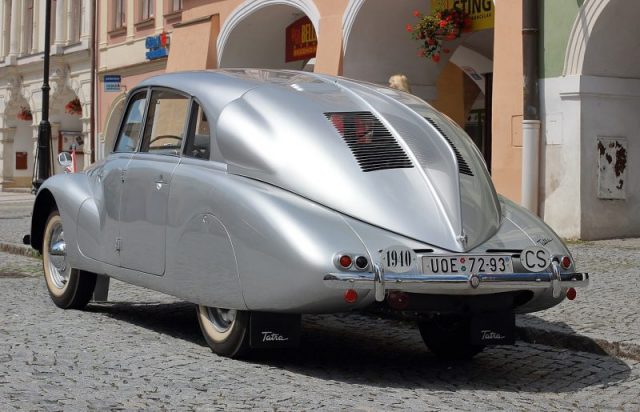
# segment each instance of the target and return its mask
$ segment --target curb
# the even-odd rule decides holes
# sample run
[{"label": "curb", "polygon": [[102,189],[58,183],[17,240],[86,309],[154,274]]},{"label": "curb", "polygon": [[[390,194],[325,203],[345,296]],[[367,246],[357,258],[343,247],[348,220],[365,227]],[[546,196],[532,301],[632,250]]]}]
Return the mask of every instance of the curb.
[{"label": "curb", "polygon": [[26,245],[4,242],[0,242],[0,252],[3,252],[18,255],[35,258],[39,258],[41,257],[39,252],[31,247]]},{"label": "curb", "polygon": [[[540,344],[557,348],[579,351],[601,355],[626,358],[640,361],[640,345],[632,343],[618,342],[611,341],[599,338],[591,338],[586,336],[575,334],[569,334],[556,331],[524,326],[516,326],[517,339],[524,342],[534,344]],[[2,252],[36,258],[41,258],[39,252],[29,246],[5,242],[0,242],[0,252]],[[388,313],[384,313],[380,312],[375,315],[383,315],[393,317],[398,317]]]}]

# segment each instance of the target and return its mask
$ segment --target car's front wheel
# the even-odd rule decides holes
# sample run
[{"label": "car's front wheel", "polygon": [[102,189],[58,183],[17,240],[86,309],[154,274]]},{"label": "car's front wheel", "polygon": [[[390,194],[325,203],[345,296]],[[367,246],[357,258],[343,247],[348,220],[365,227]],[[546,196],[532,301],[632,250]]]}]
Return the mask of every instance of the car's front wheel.
[{"label": "car's front wheel", "polygon": [[485,346],[481,345],[475,345],[470,342],[470,320],[468,317],[453,315],[438,315],[431,319],[418,322],[419,329],[423,340],[431,352],[435,354],[437,357],[449,360],[468,360],[483,350]]},{"label": "car's front wheel", "polygon": [[232,309],[225,309],[198,305],[197,310],[199,324],[206,341],[214,353],[219,355],[232,358],[237,358],[242,356],[248,352],[249,348],[249,312]]},{"label": "car's front wheel", "polygon": [[85,307],[92,297],[96,282],[96,277],[94,273],[82,271],[71,267],[68,262],[62,220],[58,211],[54,210],[49,216],[46,223],[42,251],[44,275],[50,296],[54,303],[59,307],[65,309],[81,309]]}]

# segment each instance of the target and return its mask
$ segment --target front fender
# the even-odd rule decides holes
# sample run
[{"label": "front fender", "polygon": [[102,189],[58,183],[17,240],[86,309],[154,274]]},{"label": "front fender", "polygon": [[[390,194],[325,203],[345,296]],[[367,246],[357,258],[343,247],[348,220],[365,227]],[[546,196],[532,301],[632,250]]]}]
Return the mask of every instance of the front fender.
[{"label": "front fender", "polygon": [[47,179],[40,188],[36,196],[33,209],[31,227],[31,246],[42,253],[43,237],[47,219],[53,210],[58,210],[63,223],[65,240],[67,247],[67,258],[70,264],[78,268],[82,268],[80,253],[78,248],[77,223],[78,215],[81,205],[92,198],[90,186],[86,174],[82,173],[64,174],[55,175]]}]

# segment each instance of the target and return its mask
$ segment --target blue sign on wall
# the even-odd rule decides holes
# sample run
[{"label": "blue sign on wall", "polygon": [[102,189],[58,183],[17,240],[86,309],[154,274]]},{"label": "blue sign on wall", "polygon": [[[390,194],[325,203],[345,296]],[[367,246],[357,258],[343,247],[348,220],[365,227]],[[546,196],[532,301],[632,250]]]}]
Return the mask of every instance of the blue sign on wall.
[{"label": "blue sign on wall", "polygon": [[152,60],[168,56],[168,48],[169,38],[167,34],[163,32],[158,35],[150,36],[145,39],[145,47],[147,48],[146,57],[147,59]]},{"label": "blue sign on wall", "polygon": [[104,83],[104,91],[107,92],[120,92],[121,88],[121,76],[119,75],[105,75],[103,79]]}]

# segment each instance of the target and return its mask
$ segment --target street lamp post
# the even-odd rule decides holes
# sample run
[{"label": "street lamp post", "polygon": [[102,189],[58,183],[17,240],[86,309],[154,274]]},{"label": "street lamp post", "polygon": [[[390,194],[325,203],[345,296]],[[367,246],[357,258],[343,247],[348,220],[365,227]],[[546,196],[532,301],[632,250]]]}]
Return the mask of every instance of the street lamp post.
[{"label": "street lamp post", "polygon": [[49,177],[50,171],[50,155],[51,127],[49,121],[49,93],[50,89],[49,84],[50,50],[51,0],[46,0],[45,25],[44,66],[42,93],[42,118],[39,125],[37,159],[36,157],[37,169],[32,183],[34,191],[37,191],[44,181]]}]

